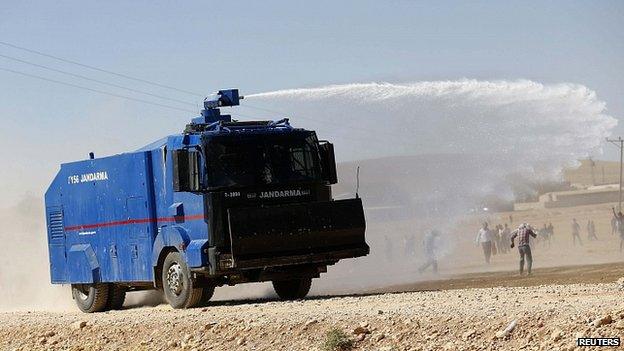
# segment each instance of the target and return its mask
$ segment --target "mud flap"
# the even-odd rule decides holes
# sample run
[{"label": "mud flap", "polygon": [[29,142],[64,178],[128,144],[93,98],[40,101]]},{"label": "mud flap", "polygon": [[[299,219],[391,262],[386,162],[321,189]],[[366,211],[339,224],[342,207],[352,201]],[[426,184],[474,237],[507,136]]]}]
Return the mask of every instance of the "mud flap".
[{"label": "mud flap", "polygon": [[333,201],[283,205],[279,206],[256,208],[237,208],[228,210],[228,218],[232,253],[234,261],[250,259],[267,258],[295,255],[320,254],[335,251],[359,248],[368,248],[365,242],[365,222],[361,198]]},{"label": "mud flap", "polygon": [[77,244],[72,246],[68,252],[67,263],[69,270],[69,278],[72,283],[79,283],[88,284],[100,282],[100,266],[96,255],[90,244]]}]

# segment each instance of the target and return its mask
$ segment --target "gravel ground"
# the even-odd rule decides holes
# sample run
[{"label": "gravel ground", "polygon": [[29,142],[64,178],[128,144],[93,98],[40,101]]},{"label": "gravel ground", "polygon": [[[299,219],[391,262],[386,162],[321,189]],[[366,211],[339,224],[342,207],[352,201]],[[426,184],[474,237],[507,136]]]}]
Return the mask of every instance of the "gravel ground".
[{"label": "gravel ground", "polygon": [[[0,314],[0,350],[274,350],[322,350],[328,331],[338,327],[353,340],[353,349],[366,350],[574,350],[578,336],[622,337],[624,330],[624,281],[619,283],[595,284],[547,285],[528,287],[507,287],[402,293],[393,293],[338,297],[318,297],[296,302],[258,301],[217,302],[206,309],[173,310],[168,307],[140,308],[86,315],[81,313],[19,312]],[[505,336],[501,332],[515,320],[516,327]]]}]

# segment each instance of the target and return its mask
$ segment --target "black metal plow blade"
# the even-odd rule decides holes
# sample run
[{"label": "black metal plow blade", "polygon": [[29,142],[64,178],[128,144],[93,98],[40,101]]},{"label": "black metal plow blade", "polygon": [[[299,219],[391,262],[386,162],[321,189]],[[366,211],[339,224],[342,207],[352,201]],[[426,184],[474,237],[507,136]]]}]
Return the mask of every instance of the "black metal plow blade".
[{"label": "black metal plow blade", "polygon": [[[237,208],[228,210],[231,242],[234,260],[276,257],[294,255],[311,255],[357,249],[365,255],[368,251],[368,247],[365,242],[365,222],[361,199],[348,199],[335,201],[296,204],[259,208]],[[358,253],[352,257],[363,255]]]}]

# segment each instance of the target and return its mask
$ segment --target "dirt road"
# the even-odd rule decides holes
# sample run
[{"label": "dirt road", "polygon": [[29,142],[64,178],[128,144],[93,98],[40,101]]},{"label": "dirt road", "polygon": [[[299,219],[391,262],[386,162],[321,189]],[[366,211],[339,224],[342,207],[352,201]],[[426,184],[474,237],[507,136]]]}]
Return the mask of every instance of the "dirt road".
[{"label": "dirt road", "polygon": [[[369,257],[341,262],[315,283],[312,292],[316,297],[294,302],[281,302],[269,299],[248,299],[252,297],[273,295],[268,285],[257,287],[243,285],[229,289],[217,289],[217,300],[207,309],[173,310],[165,305],[90,315],[81,314],[73,307],[64,312],[72,301],[66,289],[49,289],[46,263],[38,264],[46,270],[28,277],[18,274],[8,276],[8,281],[25,281],[29,283],[0,288],[4,295],[0,307],[41,309],[48,312],[0,312],[0,350],[289,350],[322,350],[328,332],[335,328],[347,334],[356,350],[424,350],[525,349],[529,350],[574,349],[577,336],[624,336],[624,289],[615,281],[624,276],[624,263],[624,255],[619,249],[619,238],[609,232],[610,205],[601,205],[543,211],[514,213],[515,220],[538,224],[553,221],[557,232],[551,248],[537,243],[534,250],[535,268],[533,277],[518,277],[516,273],[518,258],[516,251],[496,255],[489,266],[484,263],[481,251],[474,243],[474,233],[480,222],[476,217],[459,226],[468,229],[446,234],[449,252],[440,259],[440,276],[416,272],[421,258],[418,252],[410,253],[404,250],[405,233],[424,233],[424,229],[415,230],[415,221],[384,223],[370,226],[369,242],[374,249]],[[571,217],[596,220],[600,240],[584,242],[584,246],[574,246],[567,229]],[[497,339],[496,334],[515,320],[518,326],[508,335]],[[391,250],[383,239],[386,232],[395,245]],[[592,322],[603,317],[606,325],[598,326]],[[245,296],[247,300],[232,300],[232,296]],[[503,223],[505,215],[500,219],[492,219],[492,223]],[[27,264],[29,260],[24,259],[10,264]],[[38,257],[47,257],[44,250]]]},{"label": "dirt road", "polygon": [[[262,300],[220,301],[205,309],[173,310],[163,305],[152,308],[139,308],[88,315],[80,313],[20,312],[0,314],[0,350],[235,350],[323,350],[329,331],[336,328],[346,334],[356,350],[460,350],[489,349],[563,350],[574,349],[577,336],[623,337],[624,331],[624,285],[613,281],[624,275],[622,264],[584,267],[538,269],[531,278],[514,278],[511,272],[469,275],[461,278],[393,287],[389,290],[449,290],[400,293],[378,293],[337,297],[313,297],[304,301],[286,302]],[[597,284],[542,285],[546,280],[567,284],[588,280]],[[518,325],[507,335],[495,336],[513,321]],[[514,285],[518,287],[488,287],[502,284]]]},{"label": "dirt road", "polygon": [[573,266],[541,268],[535,269],[532,276],[519,276],[515,271],[510,271],[464,274],[462,275],[442,277],[437,280],[422,281],[410,284],[405,284],[370,290],[375,293],[394,292],[406,292],[436,290],[461,289],[496,287],[526,287],[553,284],[575,284],[608,283],[613,282],[624,276],[624,263],[608,263],[608,264]]}]

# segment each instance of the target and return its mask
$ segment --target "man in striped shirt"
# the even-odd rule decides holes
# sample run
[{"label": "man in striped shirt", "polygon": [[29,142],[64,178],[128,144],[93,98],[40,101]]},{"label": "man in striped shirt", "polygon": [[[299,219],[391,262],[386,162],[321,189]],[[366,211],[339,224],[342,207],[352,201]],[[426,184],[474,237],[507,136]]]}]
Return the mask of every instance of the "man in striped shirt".
[{"label": "man in striped shirt", "polygon": [[517,236],[518,238],[518,248],[520,256],[520,275],[523,274],[525,258],[526,256],[527,266],[527,272],[530,276],[532,267],[532,255],[529,241],[531,236],[536,239],[537,235],[536,234],[527,223],[523,223],[512,233],[511,240],[511,248],[514,248],[515,244],[514,241]]}]

